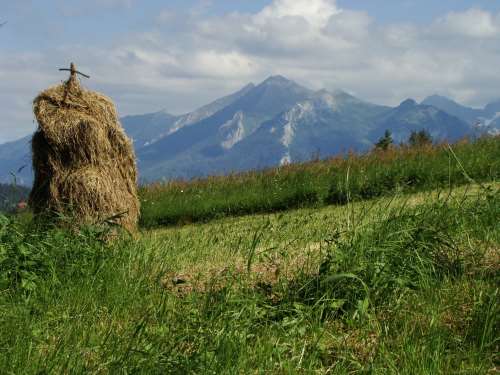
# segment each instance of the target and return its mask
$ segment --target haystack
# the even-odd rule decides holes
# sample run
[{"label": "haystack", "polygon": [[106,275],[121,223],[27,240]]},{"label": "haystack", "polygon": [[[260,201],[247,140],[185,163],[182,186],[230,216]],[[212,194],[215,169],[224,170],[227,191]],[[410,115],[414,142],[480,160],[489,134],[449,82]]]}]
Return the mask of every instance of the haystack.
[{"label": "haystack", "polygon": [[30,205],[36,214],[52,214],[73,218],[77,224],[96,224],[111,220],[130,231],[136,230],[139,212],[139,204],[137,192],[137,175],[135,157],[132,145],[120,125],[115,107],[112,101],[103,95],[83,89],[80,84],[75,67],[72,63],[70,78],[65,83],[48,89],[34,99],[34,112],[39,126],[32,140],[33,168],[35,172],[35,181],[29,200]]}]

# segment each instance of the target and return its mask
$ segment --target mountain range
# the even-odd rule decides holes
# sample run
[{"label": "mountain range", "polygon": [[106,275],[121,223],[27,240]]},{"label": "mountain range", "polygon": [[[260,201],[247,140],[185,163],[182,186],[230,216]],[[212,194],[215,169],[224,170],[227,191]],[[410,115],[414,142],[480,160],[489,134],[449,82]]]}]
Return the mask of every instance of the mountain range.
[{"label": "mountain range", "polygon": [[[308,160],[313,156],[323,158],[349,151],[363,152],[372,148],[374,143],[388,130],[392,131],[394,142],[405,142],[413,130],[427,130],[436,141],[455,141],[466,136],[500,133],[500,101],[491,103],[482,109],[466,107],[442,96],[433,95],[418,103],[411,99],[404,100],[397,108],[369,103],[340,90],[331,92],[326,90],[313,91],[281,76],[272,76],[257,85],[249,84],[240,90],[184,115],[176,116],[163,111],[149,114],[122,117],[121,122],[126,132],[134,142],[141,180],[145,182],[178,178],[189,178],[261,168]],[[32,175],[29,148],[30,136],[0,145],[0,182],[12,181],[13,175],[17,176],[17,182],[28,185],[32,183]]]}]

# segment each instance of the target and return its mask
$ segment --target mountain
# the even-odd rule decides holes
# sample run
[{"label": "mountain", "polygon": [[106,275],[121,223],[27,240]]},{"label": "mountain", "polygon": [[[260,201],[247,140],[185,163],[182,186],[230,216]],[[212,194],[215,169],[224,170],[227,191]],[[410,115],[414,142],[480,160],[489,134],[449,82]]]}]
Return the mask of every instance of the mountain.
[{"label": "mountain", "polygon": [[[352,150],[361,152],[369,150],[386,130],[390,130],[396,143],[406,141],[413,130],[425,129],[437,140],[448,140],[453,141],[468,135],[500,132],[500,101],[488,104],[484,109],[476,109],[463,106],[447,98],[436,95],[426,98],[420,105],[410,98],[394,108],[368,103],[340,90],[332,92],[322,90],[315,92],[281,76],[272,76],[257,85],[250,84],[235,92],[187,114],[176,116],[163,111],[148,114],[123,117],[121,121],[126,132],[133,140],[142,182],[176,178],[189,178],[266,167],[307,160],[314,156],[322,158]],[[0,145],[0,182],[12,182],[12,171],[18,176],[17,182],[29,185],[32,180],[29,146],[30,136],[20,140]]]},{"label": "mountain", "polygon": [[310,98],[297,103],[293,107],[262,124],[256,132],[240,142],[220,161],[224,172],[266,167],[311,159],[311,157],[326,157],[351,150],[362,151],[370,148],[372,144],[366,137],[367,132],[370,128],[372,118],[386,111],[387,107],[379,106],[364,102],[342,91],[331,93],[325,90],[314,93]]},{"label": "mountain", "polygon": [[32,174],[30,145],[31,139],[31,135],[15,141],[6,143],[0,145],[0,183],[14,183],[24,185],[31,185],[33,179]]},{"label": "mountain", "polygon": [[[388,129],[392,131],[394,139],[398,142],[406,141],[413,130],[427,129],[435,140],[457,140],[472,132],[471,126],[458,118],[431,106],[418,104],[413,100],[406,100],[394,109],[365,102],[342,91],[329,92],[324,89],[315,93],[298,88],[281,77],[273,77],[257,87],[242,99],[209,118],[156,144],[158,155],[162,151],[171,155],[156,163],[153,157],[142,164],[142,176],[147,179],[153,179],[158,176],[190,178],[210,174],[219,174],[266,167],[307,160],[314,156],[322,158],[349,151],[366,151],[373,147],[373,143]],[[280,93],[282,85],[292,87],[305,98],[290,106],[291,100],[282,105],[288,108],[265,121],[249,132],[245,122],[248,116],[265,111],[254,103],[262,103],[261,95],[268,92],[269,82]],[[269,115],[276,105],[268,108]]]},{"label": "mountain", "polygon": [[183,177],[188,178],[209,173],[214,169],[207,166],[225,154],[238,143],[258,129],[262,123],[271,119],[290,108],[298,102],[304,100],[313,95],[312,91],[297,84],[281,76],[273,76],[249,90],[237,100],[210,116],[194,124],[183,128],[146,148],[138,151],[139,165],[142,177],[149,180],[161,175],[166,178],[177,177]]},{"label": "mountain", "polygon": [[492,135],[500,135],[500,100],[487,104],[484,109],[483,115],[475,125],[477,130],[481,133],[486,133]]},{"label": "mountain", "polygon": [[466,136],[471,134],[473,128],[468,123],[450,114],[430,105],[418,104],[413,99],[409,99],[402,102],[399,106],[384,113],[375,120],[376,125],[374,129],[370,134],[370,139],[375,140],[382,136],[386,130],[390,130],[393,138],[395,142],[399,143],[407,140],[412,131],[427,130],[435,141],[455,141]]},{"label": "mountain", "polygon": [[447,113],[457,117],[471,124],[474,124],[478,118],[482,117],[484,111],[481,109],[477,109],[465,106],[462,105],[446,97],[437,95],[432,95],[423,100],[420,104],[432,106],[441,110]]},{"label": "mountain", "polygon": [[163,111],[154,113],[139,115],[127,116],[121,119],[122,126],[127,134],[132,140],[136,149],[144,147],[169,134],[174,127],[177,117]]},{"label": "mountain", "polygon": [[490,119],[496,118],[500,117],[500,100],[493,102],[486,105],[483,112],[483,116]]},{"label": "mountain", "polygon": [[134,145],[137,150],[150,145],[171,134],[184,127],[200,121],[208,117],[242,97],[249,91],[254,88],[254,84],[249,84],[237,92],[219,99],[192,112],[179,116],[175,116],[163,111],[150,114],[122,117],[121,122],[126,132],[129,136],[134,141]]},{"label": "mountain", "polygon": [[[216,112],[237,100],[255,86],[253,84],[249,84],[240,90],[232,94],[219,99],[192,112],[178,116],[171,115],[164,111],[142,115],[126,116],[120,119],[121,122],[127,134],[133,141],[136,152],[142,149],[173,133],[184,126],[188,126],[210,116]],[[33,181],[30,147],[31,135],[19,140],[2,144],[0,144],[0,182],[11,183],[14,181],[14,173],[16,177],[16,182],[25,185],[31,185]]]},{"label": "mountain", "polygon": [[425,99],[421,104],[431,105],[457,117],[471,125],[474,125],[475,132],[479,135],[484,134],[500,134],[500,100],[488,104],[482,109],[471,108],[460,104],[448,98],[438,95],[434,95]]}]

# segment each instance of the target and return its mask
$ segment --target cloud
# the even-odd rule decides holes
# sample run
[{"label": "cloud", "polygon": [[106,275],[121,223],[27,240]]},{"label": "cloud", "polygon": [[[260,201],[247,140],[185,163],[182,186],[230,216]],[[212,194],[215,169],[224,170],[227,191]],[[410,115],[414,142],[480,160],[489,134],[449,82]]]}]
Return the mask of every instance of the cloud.
[{"label": "cloud", "polygon": [[25,51],[8,54],[0,53],[0,78],[2,82],[0,101],[3,115],[0,121],[0,142],[23,135],[33,128],[31,102],[38,91],[65,78],[54,69],[73,60],[93,78],[83,83],[90,88],[104,92],[116,101],[120,114],[144,113],[164,109],[174,113],[182,113],[236,90],[251,81],[256,83],[272,74],[282,74],[312,88],[344,89],[364,99],[393,106],[409,96],[418,100],[433,93],[448,95],[467,104],[478,105],[499,97],[500,77],[497,70],[500,65],[500,15],[473,8],[465,11],[446,14],[427,25],[418,25],[409,23],[381,24],[364,12],[342,9],[333,0],[276,0],[256,13],[233,13],[218,15],[200,10],[180,12],[169,7],[156,14],[148,29],[114,37],[98,46],[68,44],[37,52]]},{"label": "cloud", "polygon": [[492,14],[482,10],[473,8],[463,12],[451,12],[436,21],[435,26],[435,31],[455,36],[463,36],[475,38],[485,38],[498,36],[500,29],[500,25],[497,23]]},{"label": "cloud", "polygon": [[190,63],[192,72],[207,76],[217,76],[221,78],[230,78],[244,76],[251,76],[255,71],[255,65],[249,57],[235,51],[223,53],[213,50],[198,52]]},{"label": "cloud", "polygon": [[283,18],[290,17],[302,18],[313,27],[323,27],[327,24],[330,17],[340,12],[336,5],[335,1],[329,0],[275,0],[272,4],[266,7],[254,17],[256,23],[261,24],[283,20]]}]

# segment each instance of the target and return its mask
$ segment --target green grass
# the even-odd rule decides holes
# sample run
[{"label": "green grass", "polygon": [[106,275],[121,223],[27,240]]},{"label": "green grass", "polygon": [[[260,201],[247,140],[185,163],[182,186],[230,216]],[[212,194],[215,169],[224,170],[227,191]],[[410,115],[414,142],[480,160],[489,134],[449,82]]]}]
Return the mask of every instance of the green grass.
[{"label": "green grass", "polygon": [[140,192],[142,206],[141,226],[149,228],[195,222],[203,222],[223,217],[260,213],[269,213],[303,207],[317,207],[333,204],[344,204],[348,201],[370,199],[382,196],[389,196],[400,190],[410,193],[466,184],[472,179],[478,182],[489,182],[498,180],[500,171],[500,137],[480,139],[474,142],[463,142],[450,147],[446,145],[431,145],[414,148],[403,146],[385,151],[374,152],[364,155],[353,155],[289,166],[258,172],[251,172],[225,177],[214,177],[188,182],[176,181],[143,187]]},{"label": "green grass", "polygon": [[56,228],[35,228],[28,219],[0,218],[0,373],[13,374],[91,373],[100,374],[200,374],[271,373],[281,374],[324,373],[347,374],[485,374],[499,371],[499,353],[500,197],[498,182],[410,195],[395,192],[391,196],[339,206],[308,208],[271,214],[224,218],[208,223],[146,231],[139,236],[108,244],[100,240],[102,233],[94,228],[71,234]]}]

